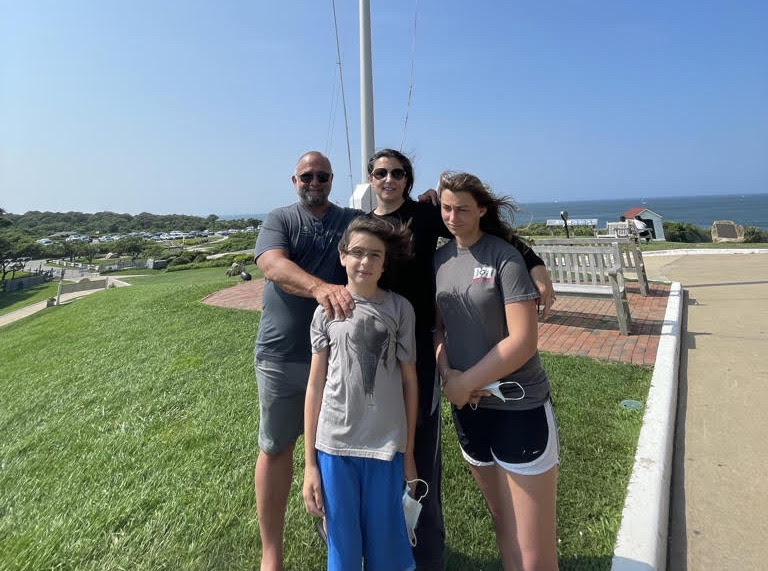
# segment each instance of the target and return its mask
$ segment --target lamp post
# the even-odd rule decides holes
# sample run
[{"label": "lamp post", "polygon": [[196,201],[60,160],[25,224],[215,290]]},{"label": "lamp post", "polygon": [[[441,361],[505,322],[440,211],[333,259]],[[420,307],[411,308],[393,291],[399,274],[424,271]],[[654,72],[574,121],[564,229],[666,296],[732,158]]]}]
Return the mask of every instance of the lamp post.
[{"label": "lamp post", "polygon": [[561,211],[560,216],[564,223],[566,238],[569,238],[568,220],[568,212],[566,211]]}]

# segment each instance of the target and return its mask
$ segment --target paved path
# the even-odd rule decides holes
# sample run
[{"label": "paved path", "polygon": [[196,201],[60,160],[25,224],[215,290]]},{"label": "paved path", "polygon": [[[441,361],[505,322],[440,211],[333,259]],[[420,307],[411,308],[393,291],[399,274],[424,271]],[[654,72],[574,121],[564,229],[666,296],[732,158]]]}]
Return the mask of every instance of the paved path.
[{"label": "paved path", "polygon": [[[641,297],[637,284],[628,286],[632,319],[631,336],[622,336],[619,331],[613,300],[562,297],[558,299],[548,320],[539,324],[539,349],[552,352],[649,365],[654,364],[670,287],[665,284],[652,284],[649,297]],[[260,279],[240,283],[213,293],[202,300],[205,304],[249,310],[261,310],[261,297],[264,281]]]},{"label": "paved path", "polygon": [[[21,308],[12,312],[0,315],[0,327],[4,326],[24,318],[28,316],[43,310],[47,307],[47,302],[44,300]],[[104,291],[102,287],[98,289],[94,289],[62,294],[60,298],[60,303],[67,303],[77,298],[97,292]],[[130,285],[115,278],[110,277],[108,283],[117,287],[122,287]]]},{"label": "paved path", "polygon": [[768,253],[752,254],[644,256],[649,278],[679,281],[687,293],[687,305],[681,347],[677,424],[670,510],[669,570],[768,570],[768,492],[764,486],[768,456],[768,305]]}]

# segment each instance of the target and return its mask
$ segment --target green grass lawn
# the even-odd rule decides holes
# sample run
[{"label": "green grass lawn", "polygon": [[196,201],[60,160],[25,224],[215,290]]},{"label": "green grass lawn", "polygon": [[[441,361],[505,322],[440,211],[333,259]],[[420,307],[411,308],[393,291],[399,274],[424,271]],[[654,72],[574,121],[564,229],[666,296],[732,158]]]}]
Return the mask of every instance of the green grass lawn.
[{"label": "green grass lawn", "polygon": [[9,292],[4,292],[0,291],[0,315],[8,313],[47,299],[56,295],[58,288],[58,282],[48,282],[36,286],[17,291]]},{"label": "green grass lawn", "polygon": [[[238,280],[225,278],[222,267],[128,278],[133,287],[109,289],[36,314],[0,330],[0,353],[3,357],[0,414],[0,569],[255,569],[260,556],[252,486],[253,467],[257,452],[258,406],[251,357],[259,313],[205,306],[199,299]],[[561,569],[608,569],[643,412],[622,409],[618,403],[626,397],[646,401],[651,369],[548,354],[543,359],[551,378],[562,447],[558,502],[558,538]],[[449,570],[499,569],[491,522],[459,452],[447,408],[444,404],[444,494]],[[286,529],[286,568],[311,571],[324,568],[325,555],[300,498],[303,461],[298,453]]]}]

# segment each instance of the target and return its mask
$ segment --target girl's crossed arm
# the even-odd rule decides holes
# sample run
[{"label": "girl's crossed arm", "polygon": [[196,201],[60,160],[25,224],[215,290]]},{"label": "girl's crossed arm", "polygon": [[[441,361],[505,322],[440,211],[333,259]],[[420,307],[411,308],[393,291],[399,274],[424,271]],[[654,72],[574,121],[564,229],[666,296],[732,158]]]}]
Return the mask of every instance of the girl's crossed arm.
[{"label": "girl's crossed arm", "polygon": [[444,345],[444,333],[443,326],[438,313],[437,329],[435,336],[435,343],[438,369],[445,382],[443,390],[447,398],[460,409],[469,402],[476,402],[478,395],[482,394],[482,387],[515,371],[527,362],[536,353],[538,336],[536,311],[534,302],[529,300],[504,304],[505,313],[509,334],[497,343],[481,360],[464,372],[457,371],[450,368]]}]

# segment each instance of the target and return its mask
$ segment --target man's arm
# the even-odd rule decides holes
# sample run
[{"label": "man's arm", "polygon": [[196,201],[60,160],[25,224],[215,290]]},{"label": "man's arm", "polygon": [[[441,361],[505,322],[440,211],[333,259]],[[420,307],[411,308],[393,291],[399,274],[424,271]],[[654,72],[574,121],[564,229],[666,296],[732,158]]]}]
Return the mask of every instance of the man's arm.
[{"label": "man's arm", "polygon": [[336,316],[349,317],[354,306],[354,302],[348,290],[342,285],[330,284],[312,275],[304,270],[289,258],[285,250],[281,249],[274,249],[263,252],[256,260],[256,264],[266,278],[275,283],[282,289],[291,294],[303,297],[314,298],[324,309],[328,318],[332,319]]}]

